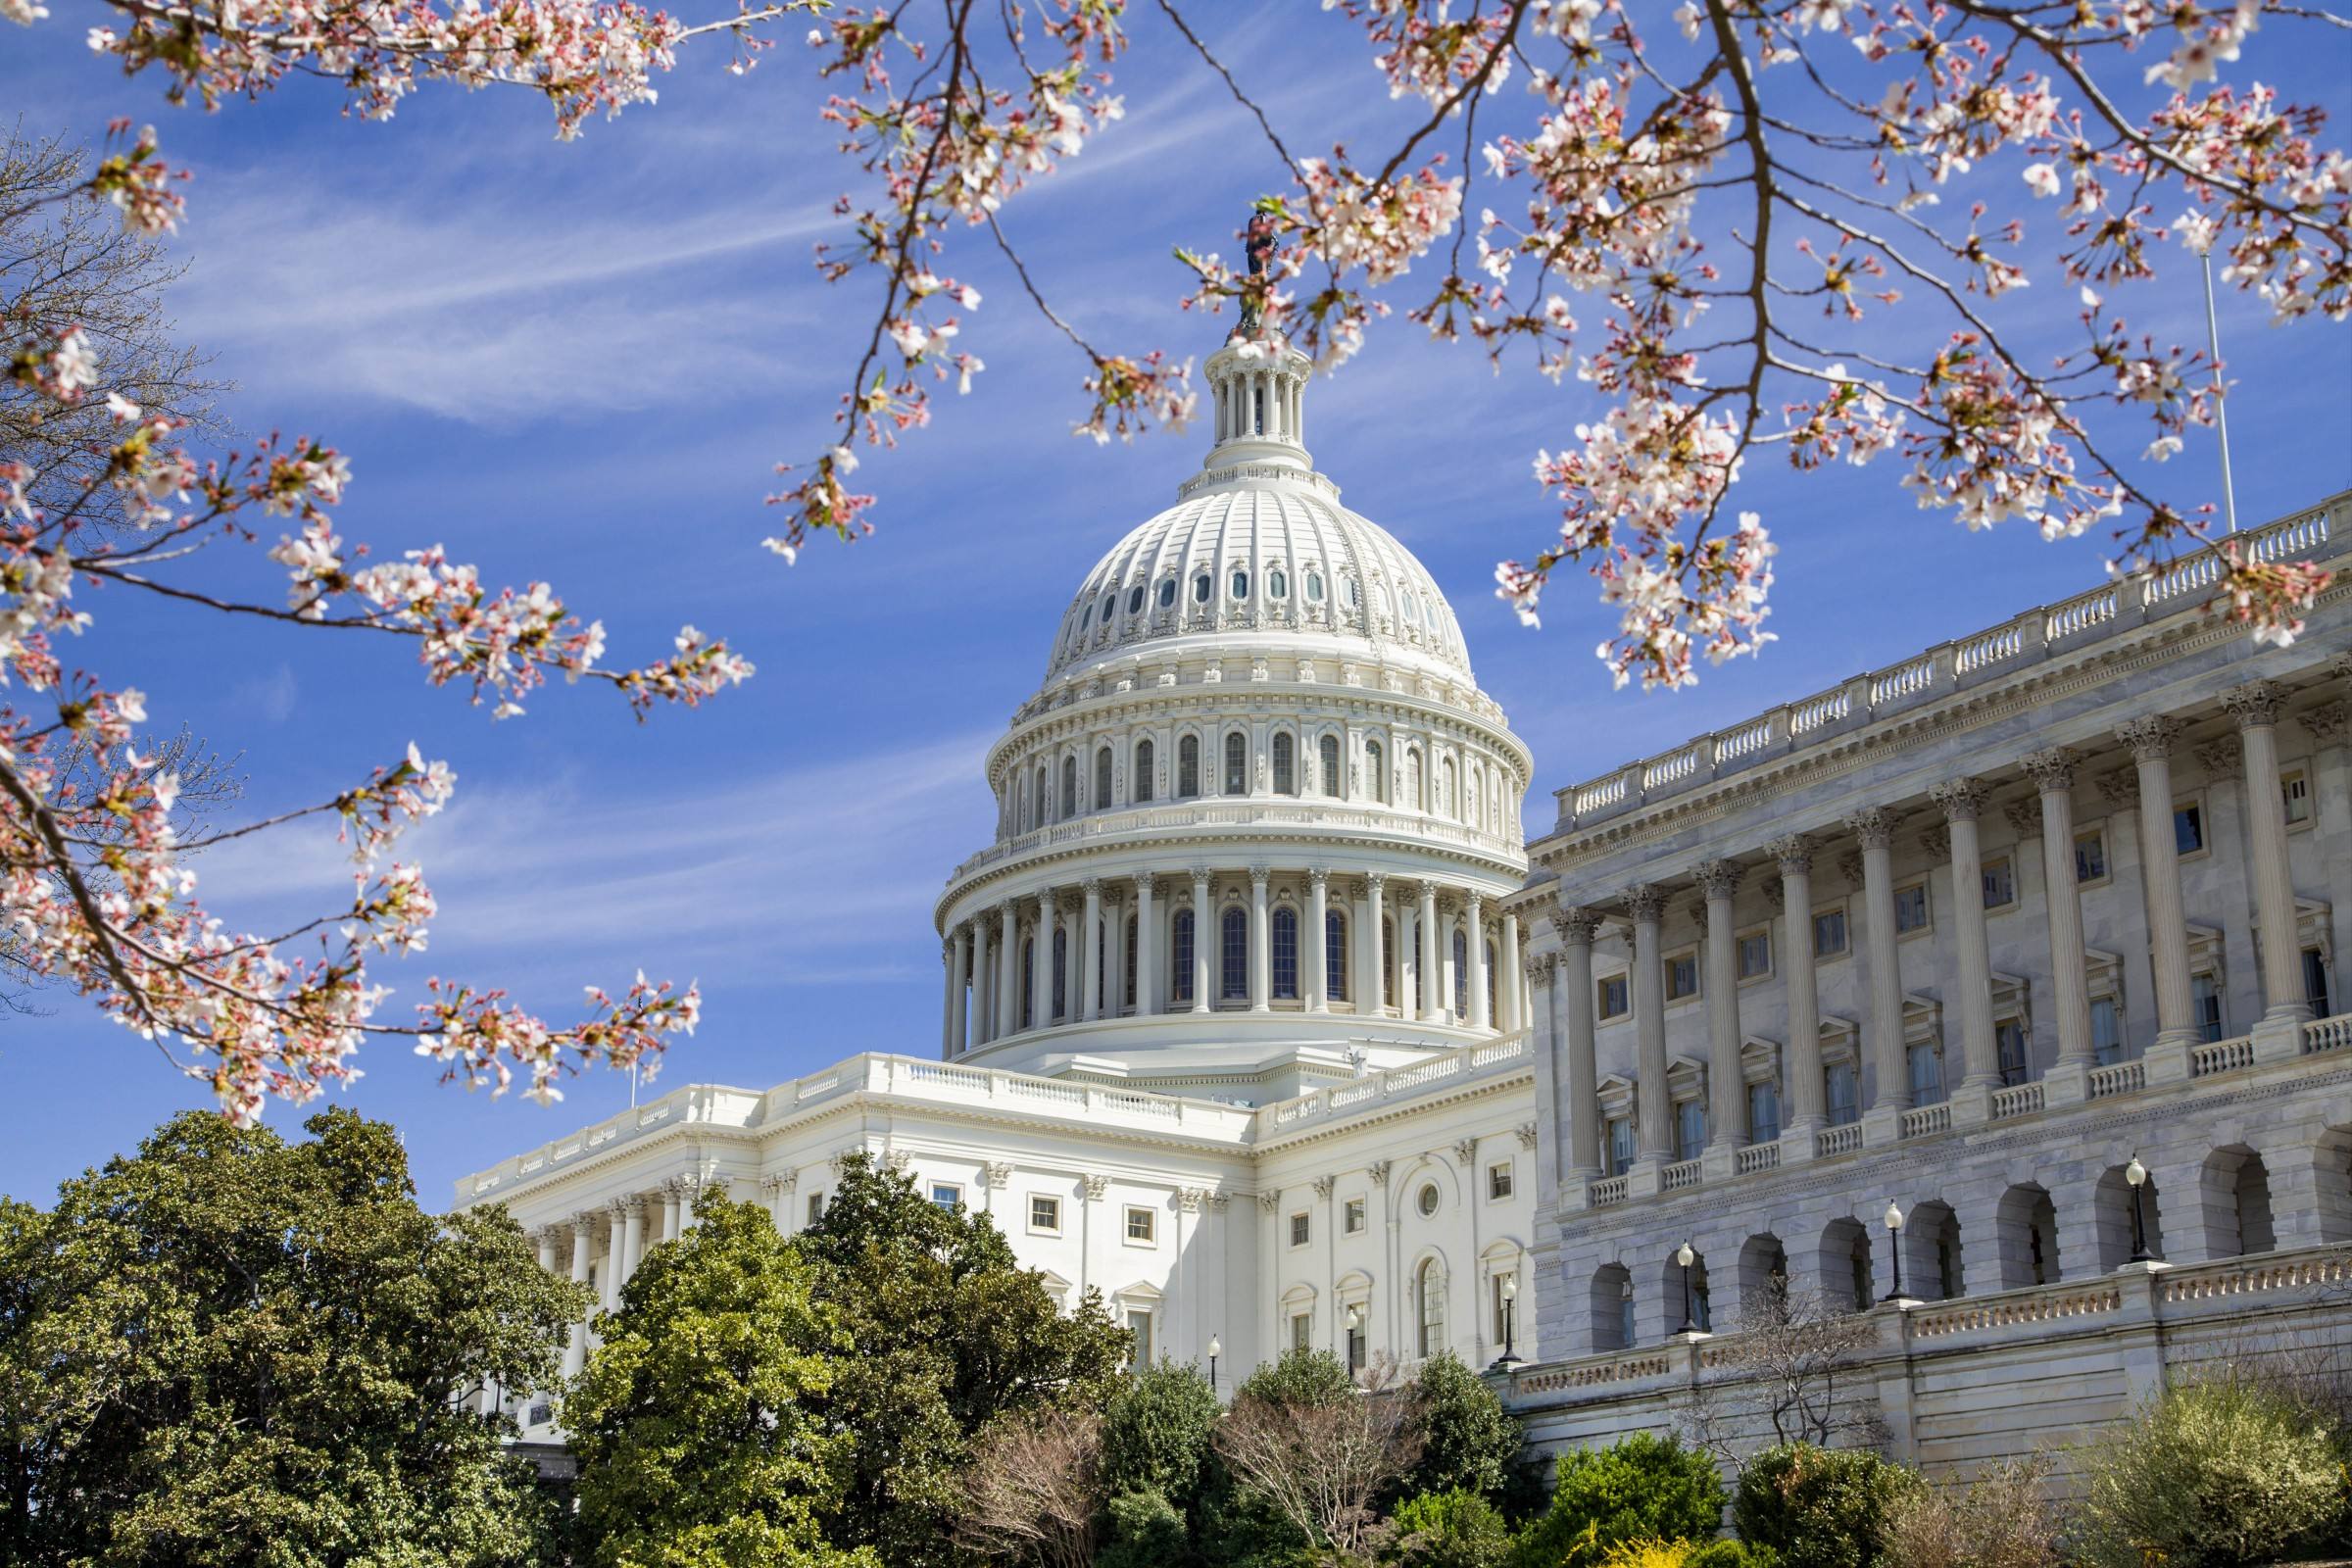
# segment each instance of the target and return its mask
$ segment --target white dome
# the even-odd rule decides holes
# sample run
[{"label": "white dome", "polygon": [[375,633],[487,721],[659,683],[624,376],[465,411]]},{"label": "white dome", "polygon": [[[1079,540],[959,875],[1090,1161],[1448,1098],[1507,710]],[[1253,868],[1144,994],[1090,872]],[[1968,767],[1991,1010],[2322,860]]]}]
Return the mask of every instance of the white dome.
[{"label": "white dome", "polygon": [[1204,472],[1205,485],[1130,532],[1091,569],[1063,618],[1047,670],[1049,682],[1098,658],[1116,658],[1149,641],[1194,636],[1233,637],[1252,631],[1325,641],[1315,652],[1348,657],[1326,640],[1348,639],[1362,645],[1356,656],[1403,665],[1426,663],[1434,672],[1468,684],[1474,679],[1456,617],[1426,568],[1385,529],[1337,504],[1335,488],[1318,474],[1298,473],[1266,480]]}]

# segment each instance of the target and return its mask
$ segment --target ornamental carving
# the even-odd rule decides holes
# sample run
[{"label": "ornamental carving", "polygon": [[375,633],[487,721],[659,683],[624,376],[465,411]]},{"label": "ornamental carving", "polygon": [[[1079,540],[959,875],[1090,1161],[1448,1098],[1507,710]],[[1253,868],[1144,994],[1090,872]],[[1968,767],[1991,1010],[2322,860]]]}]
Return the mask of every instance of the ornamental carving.
[{"label": "ornamental carving", "polygon": [[1552,923],[1563,943],[1590,945],[1595,938],[1604,918],[1600,911],[1581,906],[1560,906],[1553,912]]},{"label": "ornamental carving", "polygon": [[1858,854],[1849,853],[1839,856],[1838,867],[1842,878],[1849,887],[1860,887],[1864,880],[1864,858]]},{"label": "ornamental carving", "polygon": [[798,1180],[798,1169],[764,1175],[760,1180],[760,1188],[772,1197],[777,1195],[790,1193],[796,1189]]},{"label": "ornamental carving", "polygon": [[2240,771],[2242,762],[2242,749],[2238,738],[2233,735],[2222,737],[2199,745],[2194,749],[2195,759],[2208,773],[2217,778],[2234,775]]},{"label": "ornamental carving", "polygon": [[2136,761],[2158,760],[2169,757],[2172,747],[2182,727],[2178,721],[2164,715],[2150,715],[2119,725],[2115,732],[2119,742],[2129,748]]},{"label": "ornamental carving", "polygon": [[1776,878],[1765,883],[1763,890],[1766,899],[1775,911],[1785,911],[1787,904],[1787,886],[1785,880]]},{"label": "ornamental carving", "polygon": [[1336,1179],[1328,1174],[1314,1179],[1312,1187],[1318,1200],[1327,1200],[1331,1198]]},{"label": "ornamental carving", "polygon": [[1271,1191],[1257,1194],[1257,1201],[1262,1213],[1271,1217],[1277,1210],[1280,1203],[1280,1191]]},{"label": "ornamental carving", "polygon": [[2130,808],[2136,805],[2140,796],[2136,769],[2116,768],[2101,774],[2097,781],[2097,786],[2102,797],[2109,805],[2118,808]]},{"label": "ornamental carving", "polygon": [[1475,1165],[1478,1153],[1479,1140],[1475,1137],[1467,1137],[1454,1143],[1452,1149],[1457,1164],[1466,1170]]},{"label": "ornamental carving", "polygon": [[985,1166],[985,1174],[988,1186],[994,1190],[1003,1190],[1007,1187],[1015,1169],[1011,1161],[989,1161]]},{"label": "ornamental carving", "polygon": [[2310,710],[2300,715],[2300,721],[2312,736],[2326,744],[2338,744],[2352,725],[2352,705],[2338,699]]},{"label": "ornamental carving", "polygon": [[1539,1146],[1539,1129],[1537,1124],[1533,1121],[1518,1125],[1513,1131],[1524,1150],[1534,1152]]},{"label": "ornamental carving", "polygon": [[1664,891],[1652,884],[1639,883],[1628,888],[1624,897],[1629,915],[1637,922],[1655,923],[1662,914],[1666,900]]},{"label": "ornamental carving", "polygon": [[1717,858],[1701,861],[1693,867],[1694,881],[1708,900],[1730,900],[1736,892],[1741,878],[1741,869],[1735,861]]},{"label": "ornamental carving", "polygon": [[1374,1186],[1383,1190],[1387,1189],[1393,1168],[1393,1161],[1384,1158],[1370,1162],[1367,1167],[1367,1172]]},{"label": "ornamental carving", "polygon": [[2221,693],[2222,704],[2241,728],[2276,724],[2283,693],[2273,681],[2256,680]]},{"label": "ornamental carving", "polygon": [[2021,840],[2040,834],[2042,819],[2042,808],[2037,797],[2009,802],[2003,808],[2003,815]]},{"label": "ornamental carving", "polygon": [[1531,985],[1546,985],[1550,983],[1556,959],[1555,954],[1530,955],[1524,961],[1523,967],[1527,979]]},{"label": "ornamental carving", "polygon": [[1812,841],[1803,834],[1792,834],[1770,841],[1766,847],[1784,875],[1808,873],[1811,867],[1813,849]]},{"label": "ornamental carving", "polygon": [[1943,780],[1930,787],[1930,796],[1942,808],[1947,821],[1976,820],[1990,792],[1984,784],[1974,779]]},{"label": "ornamental carving", "polygon": [[1865,849],[1890,847],[1895,824],[1894,814],[1883,808],[1867,808],[1848,814],[1844,819],[1847,828]]},{"label": "ornamental carving", "polygon": [[1950,832],[1947,826],[1934,826],[1922,831],[1919,837],[1919,843],[1924,852],[1935,861],[1941,862],[1950,859]]},{"label": "ornamental carving", "polygon": [[1085,1197],[1088,1201],[1101,1201],[1105,1195],[1108,1181],[1107,1176],[1099,1174],[1089,1174],[1084,1179],[1084,1189]]},{"label": "ornamental carving", "polygon": [[2077,758],[2065,748],[2050,748],[2027,754],[2020,760],[2021,768],[2042,793],[2066,792],[2072,788]]}]

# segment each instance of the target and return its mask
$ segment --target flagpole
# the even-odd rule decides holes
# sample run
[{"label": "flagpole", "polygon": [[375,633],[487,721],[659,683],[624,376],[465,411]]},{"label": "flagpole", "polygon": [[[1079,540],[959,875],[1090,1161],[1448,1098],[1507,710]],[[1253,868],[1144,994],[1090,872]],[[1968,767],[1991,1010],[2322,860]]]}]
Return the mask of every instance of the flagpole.
[{"label": "flagpole", "polygon": [[2220,450],[2222,493],[2228,531],[2233,534],[2237,531],[2226,413],[2226,393],[2222,377],[2218,334],[2218,321],[2209,250],[2200,252],[2208,321],[2209,355],[2214,373],[2215,408]]}]

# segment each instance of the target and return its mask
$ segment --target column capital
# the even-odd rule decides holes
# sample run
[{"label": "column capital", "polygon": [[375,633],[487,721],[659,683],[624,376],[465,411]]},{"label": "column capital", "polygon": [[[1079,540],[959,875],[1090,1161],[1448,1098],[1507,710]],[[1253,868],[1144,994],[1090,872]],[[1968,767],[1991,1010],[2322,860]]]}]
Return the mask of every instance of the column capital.
[{"label": "column capital", "polygon": [[1100,899],[1103,885],[1103,879],[1099,876],[1087,876],[1080,884],[1082,894],[1087,898]]},{"label": "column capital", "polygon": [[943,941],[941,953],[943,964],[951,968],[955,965],[957,938],[952,935]]},{"label": "column capital", "polygon": [[2224,691],[2221,695],[2222,705],[2241,728],[2276,724],[2283,694],[2276,683],[2267,679],[2257,679]]},{"label": "column capital", "polygon": [[797,1188],[799,1171],[795,1169],[761,1176],[760,1184],[762,1191],[772,1196],[792,1192]]},{"label": "column capital", "polygon": [[1654,884],[1639,883],[1629,886],[1624,895],[1624,900],[1629,915],[1636,921],[1655,921],[1661,917],[1666,902],[1666,893]]},{"label": "column capital", "polygon": [[1011,1161],[990,1161],[985,1164],[984,1171],[987,1184],[992,1190],[1004,1190],[1008,1186],[1015,1168]]},{"label": "column capital", "polygon": [[2306,710],[2299,715],[2300,721],[2313,736],[2325,744],[2334,744],[2341,741],[2352,724],[2352,705],[2339,699]]},{"label": "column capital", "polygon": [[1364,873],[1363,877],[1370,893],[1375,896],[1381,894],[1388,879],[1388,873],[1378,870],[1371,870]]},{"label": "column capital", "polygon": [[1697,863],[1693,868],[1694,881],[1708,900],[1732,898],[1736,892],[1742,874],[1740,866],[1735,861],[1722,858],[1711,858]]},{"label": "column capital", "polygon": [[1559,956],[1554,954],[1529,955],[1524,960],[1523,968],[1530,985],[1549,985]]},{"label": "column capital", "polygon": [[2139,793],[2136,771],[2130,768],[2115,768],[2101,774],[2097,781],[2099,792],[2111,807],[2128,809],[2137,804]]},{"label": "column capital", "polygon": [[1890,846],[1895,824],[1895,814],[1884,808],[1864,808],[1847,814],[1844,819],[1845,826],[1865,848],[1886,848]]},{"label": "column capital", "polygon": [[1371,1162],[1366,1166],[1367,1173],[1375,1186],[1385,1189],[1388,1185],[1393,1171],[1393,1162],[1389,1159],[1383,1158]]},{"label": "column capital", "polygon": [[1802,834],[1792,834],[1771,840],[1766,846],[1784,876],[1790,874],[1804,874],[1810,872],[1814,846],[1810,839]]},{"label": "column capital", "polygon": [[1972,777],[1941,781],[1930,787],[1930,795],[1943,810],[1947,822],[1976,820],[1989,794],[1985,785]]},{"label": "column capital", "polygon": [[1327,1174],[1314,1178],[1311,1185],[1317,1200],[1328,1201],[1332,1196],[1336,1181],[1335,1177]]},{"label": "column capital", "polygon": [[[2043,808],[2040,797],[2011,801],[2002,808],[2004,816],[2021,839],[2036,836],[2041,832],[2042,812]],[[2068,792],[2061,790],[2048,792],[2051,797],[2064,797]]]},{"label": "column capital", "polygon": [[1280,1189],[1268,1192],[1262,1192],[1257,1195],[1257,1201],[1262,1213],[1268,1216],[1274,1215],[1279,1207],[1281,1200]]},{"label": "column capital", "polygon": [[2179,721],[2166,715],[2156,714],[2131,720],[2118,726],[2115,731],[2118,741],[2131,750],[2135,760],[2143,762],[2163,760],[2169,757],[2173,745],[2183,727]]},{"label": "column capital", "polygon": [[1471,919],[1478,920],[1483,910],[1485,902],[1484,895],[1474,888],[1463,890],[1462,897],[1467,913]]},{"label": "column capital", "polygon": [[1085,1197],[1088,1201],[1100,1201],[1105,1197],[1109,1178],[1102,1174],[1090,1174],[1084,1177],[1084,1187]]},{"label": "column capital", "polygon": [[1251,865],[1248,873],[1253,892],[1263,894],[1270,880],[1270,868],[1264,865]]},{"label": "column capital", "polygon": [[1601,911],[1587,906],[1562,905],[1557,907],[1552,917],[1552,922],[1562,942],[1570,944],[1592,944],[1605,918]]},{"label": "column capital", "polygon": [[1330,876],[1329,868],[1322,866],[1311,866],[1306,873],[1311,888],[1320,890],[1327,889]]},{"label": "column capital", "polygon": [[601,1216],[598,1210],[591,1208],[575,1211],[570,1217],[570,1222],[575,1238],[592,1236]]},{"label": "column capital", "polygon": [[2028,754],[2020,760],[2022,769],[2041,793],[2058,793],[2071,790],[2077,760],[2073,753],[2063,747],[2052,747]]}]

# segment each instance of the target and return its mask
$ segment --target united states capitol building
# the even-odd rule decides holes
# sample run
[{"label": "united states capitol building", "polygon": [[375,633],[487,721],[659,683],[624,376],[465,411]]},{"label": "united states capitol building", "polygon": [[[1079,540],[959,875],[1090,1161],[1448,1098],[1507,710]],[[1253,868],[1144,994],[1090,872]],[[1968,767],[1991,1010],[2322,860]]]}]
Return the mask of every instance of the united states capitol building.
[{"label": "united states capitol building", "polygon": [[[1277,340],[1237,337],[1208,361],[1216,442],[1171,507],[1124,536],[1084,576],[1052,639],[1044,680],[985,758],[996,834],[950,874],[934,912],[942,946],[941,1034],[763,1088],[692,1085],[463,1179],[457,1203],[504,1202],[537,1238],[541,1265],[591,1285],[603,1304],[710,1186],[766,1204],[787,1233],[819,1215],[842,1155],[867,1151],[940,1202],[985,1212],[1068,1303],[1097,1292],[1145,1355],[1222,1364],[1226,1382],[1296,1345],[1410,1366],[1442,1348],[1502,1371],[1507,1398],[1548,1446],[1664,1426],[1739,1337],[1742,1305],[1774,1282],[1878,1325],[1850,1396],[1871,1402],[1894,1449],[1934,1474],[2115,1416],[2183,1367],[2287,1335],[2352,1342],[2352,583],[2331,589],[2291,648],[2264,648],[2209,612],[2210,553],[2023,614],[1552,793],[1556,816],[1523,824],[1537,764],[1476,679],[1457,618],[1421,564],[1314,469],[1302,437],[1308,362]],[[2352,495],[2240,537],[2259,555],[2341,562],[2352,534]],[[526,1429],[555,1437],[544,1397],[515,1396]]]}]

